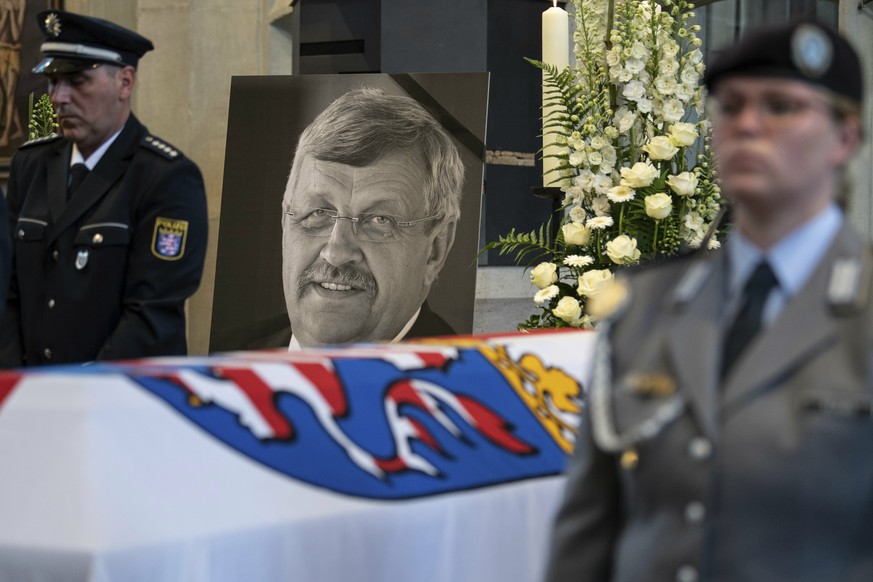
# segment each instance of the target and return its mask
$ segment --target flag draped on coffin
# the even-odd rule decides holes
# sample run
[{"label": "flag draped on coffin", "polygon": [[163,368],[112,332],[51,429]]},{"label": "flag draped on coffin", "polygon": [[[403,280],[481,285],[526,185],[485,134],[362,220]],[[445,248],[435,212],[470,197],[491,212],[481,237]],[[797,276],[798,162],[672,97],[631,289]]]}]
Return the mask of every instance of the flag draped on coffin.
[{"label": "flag draped on coffin", "polygon": [[581,394],[588,377],[595,333],[554,332],[287,352],[248,352],[201,358],[175,358],[0,373],[0,580],[35,579],[99,582],[184,580],[199,582],[344,579],[371,582],[485,582],[496,580],[534,581],[541,575],[552,514],[561,495],[559,476],[573,447]]},{"label": "flag draped on coffin", "polygon": [[301,352],[251,352],[211,358],[155,359],[126,364],[60,368],[28,375],[5,374],[0,379],[0,402],[16,391],[47,381],[56,383],[67,377],[122,376],[158,398],[216,440],[289,477],[348,495],[387,499],[412,498],[560,473],[573,446],[580,394],[588,363],[578,346],[591,338],[590,334],[553,333],[313,350]]}]

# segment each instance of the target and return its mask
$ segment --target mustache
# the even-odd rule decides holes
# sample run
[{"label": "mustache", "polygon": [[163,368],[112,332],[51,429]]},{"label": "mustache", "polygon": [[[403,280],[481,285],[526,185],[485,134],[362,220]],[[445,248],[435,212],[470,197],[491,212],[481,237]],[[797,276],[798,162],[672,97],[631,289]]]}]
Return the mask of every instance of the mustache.
[{"label": "mustache", "polygon": [[351,265],[343,265],[337,266],[321,263],[309,267],[298,276],[297,293],[298,299],[302,297],[303,292],[309,284],[327,281],[363,290],[370,298],[372,304],[378,291],[378,285],[375,279],[371,274]]}]

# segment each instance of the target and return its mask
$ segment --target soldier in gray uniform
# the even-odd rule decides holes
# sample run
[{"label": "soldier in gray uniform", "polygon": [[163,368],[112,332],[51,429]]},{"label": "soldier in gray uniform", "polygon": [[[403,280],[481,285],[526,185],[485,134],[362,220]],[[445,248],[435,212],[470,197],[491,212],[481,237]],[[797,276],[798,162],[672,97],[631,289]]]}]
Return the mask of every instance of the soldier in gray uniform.
[{"label": "soldier in gray uniform", "polygon": [[199,168],[176,149],[150,134],[131,112],[130,103],[139,58],[154,47],[148,39],[105,20],[58,11],[40,13],[38,21],[46,39],[40,48],[45,58],[33,71],[45,75],[62,134],[24,144],[12,159],[8,189],[9,217],[14,240],[12,281],[5,312],[0,320],[0,367],[121,359],[186,353],[184,301],[199,287],[207,240],[206,196]]},{"label": "soldier in gray uniform", "polygon": [[755,31],[721,53],[704,77],[712,99],[715,150],[724,193],[733,207],[733,228],[723,250],[693,255],[631,273],[612,293],[614,312],[605,319],[577,451],[569,466],[566,496],[557,518],[547,578],[548,582],[743,581],[873,581],[873,309],[870,296],[873,267],[869,245],[849,224],[837,203],[844,168],[860,146],[863,94],[860,60],[845,38],[818,24],[807,22]]}]

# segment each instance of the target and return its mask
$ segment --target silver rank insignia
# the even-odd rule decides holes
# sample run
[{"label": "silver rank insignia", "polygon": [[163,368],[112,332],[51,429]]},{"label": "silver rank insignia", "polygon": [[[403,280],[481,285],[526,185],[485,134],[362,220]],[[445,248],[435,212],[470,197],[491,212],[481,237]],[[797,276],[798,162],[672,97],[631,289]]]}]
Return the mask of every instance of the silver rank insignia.
[{"label": "silver rank insignia", "polygon": [[75,266],[77,270],[83,270],[87,266],[89,259],[89,253],[88,249],[83,249],[78,252],[75,262]]},{"label": "silver rank insignia", "polygon": [[805,74],[810,77],[817,78],[826,73],[832,64],[833,54],[833,47],[830,38],[819,28],[810,24],[798,26],[791,40],[792,52],[792,59],[797,67]]}]

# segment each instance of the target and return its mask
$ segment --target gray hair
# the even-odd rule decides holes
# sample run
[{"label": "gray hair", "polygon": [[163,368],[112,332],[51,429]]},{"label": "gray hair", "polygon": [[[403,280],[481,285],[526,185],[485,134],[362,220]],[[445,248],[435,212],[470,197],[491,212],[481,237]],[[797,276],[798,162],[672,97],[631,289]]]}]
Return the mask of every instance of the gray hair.
[{"label": "gray hair", "polygon": [[426,216],[436,216],[439,221],[456,221],[460,216],[460,202],[464,177],[464,168],[453,140],[437,120],[414,99],[404,96],[387,95],[381,90],[366,88],[348,92],[331,103],[300,135],[291,170],[292,181],[305,154],[317,159],[359,167],[375,163],[387,154],[408,151],[420,157],[426,168],[425,193]]}]

